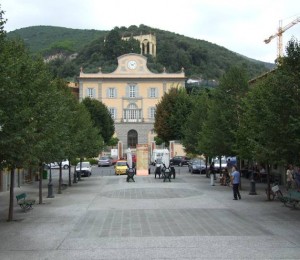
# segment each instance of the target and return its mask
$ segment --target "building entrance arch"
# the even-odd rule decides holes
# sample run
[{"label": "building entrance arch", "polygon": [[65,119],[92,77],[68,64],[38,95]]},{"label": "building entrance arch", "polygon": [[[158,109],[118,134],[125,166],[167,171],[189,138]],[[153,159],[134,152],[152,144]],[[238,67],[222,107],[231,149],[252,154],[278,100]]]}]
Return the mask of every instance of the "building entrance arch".
[{"label": "building entrance arch", "polygon": [[136,130],[132,129],[128,131],[127,138],[127,144],[128,148],[136,148],[136,146],[138,143],[138,134]]}]

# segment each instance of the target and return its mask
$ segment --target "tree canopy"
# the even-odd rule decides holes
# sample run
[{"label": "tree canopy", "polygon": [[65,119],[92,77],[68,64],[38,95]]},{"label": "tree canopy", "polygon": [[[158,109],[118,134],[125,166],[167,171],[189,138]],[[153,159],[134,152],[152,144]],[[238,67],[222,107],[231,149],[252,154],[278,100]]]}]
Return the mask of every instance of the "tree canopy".
[{"label": "tree canopy", "polygon": [[93,124],[98,130],[98,134],[101,135],[105,143],[105,144],[109,144],[110,141],[115,131],[114,122],[108,109],[105,104],[97,100],[89,98],[85,98],[82,102],[83,104],[89,112],[91,116],[93,123]]}]

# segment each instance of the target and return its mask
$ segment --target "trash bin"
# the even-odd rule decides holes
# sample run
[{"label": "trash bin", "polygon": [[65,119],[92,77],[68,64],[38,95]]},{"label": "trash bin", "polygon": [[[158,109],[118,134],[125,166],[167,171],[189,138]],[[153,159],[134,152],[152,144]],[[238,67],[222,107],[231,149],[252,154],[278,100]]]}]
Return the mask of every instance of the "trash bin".
[{"label": "trash bin", "polygon": [[43,170],[42,177],[43,179],[47,179],[48,175],[48,174],[47,170]]}]

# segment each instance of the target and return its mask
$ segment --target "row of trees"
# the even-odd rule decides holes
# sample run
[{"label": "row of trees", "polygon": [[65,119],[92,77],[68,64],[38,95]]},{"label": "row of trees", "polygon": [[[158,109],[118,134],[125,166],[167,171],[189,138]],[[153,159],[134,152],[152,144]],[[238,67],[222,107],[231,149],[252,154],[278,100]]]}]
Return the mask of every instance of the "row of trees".
[{"label": "row of trees", "polygon": [[[0,170],[7,167],[11,172],[10,200],[8,221],[12,221],[13,217],[14,183],[15,168],[37,168],[41,175],[44,164],[56,161],[60,162],[65,159],[73,160],[77,158],[96,157],[105,144],[109,142],[114,132],[114,125],[106,107],[95,104],[89,100],[79,103],[77,98],[72,94],[63,80],[56,78],[50,73],[46,64],[39,58],[32,58],[22,42],[17,40],[8,40],[4,29],[4,25],[6,21],[3,17],[4,12],[0,10],[0,131]],[[90,111],[97,115],[96,109],[102,111],[101,116],[106,120],[104,124],[91,115]],[[40,181],[39,203],[42,203],[42,177]]]},{"label": "row of trees", "polygon": [[284,165],[290,163],[298,164],[300,160],[300,73],[300,46],[297,40],[291,39],[286,49],[287,56],[280,60],[277,69],[258,80],[253,84],[249,85],[246,72],[241,68],[234,67],[227,71],[221,79],[219,88],[194,90],[188,95],[184,89],[173,89],[163,97],[162,101],[157,105],[155,128],[159,138],[166,142],[173,140],[181,140],[187,151],[194,154],[204,154],[208,156],[231,155],[237,155],[243,158],[267,164],[279,164]]}]

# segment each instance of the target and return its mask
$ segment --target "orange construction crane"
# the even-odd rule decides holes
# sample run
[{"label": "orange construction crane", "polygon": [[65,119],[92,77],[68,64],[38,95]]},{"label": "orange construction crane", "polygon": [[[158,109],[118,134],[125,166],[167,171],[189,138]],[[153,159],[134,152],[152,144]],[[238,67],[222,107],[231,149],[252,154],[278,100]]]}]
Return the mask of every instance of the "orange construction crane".
[{"label": "orange construction crane", "polygon": [[288,24],[286,26],[282,27],[282,20],[279,21],[279,23],[278,32],[277,32],[273,35],[272,35],[268,38],[263,41],[267,44],[273,39],[276,37],[278,37],[277,42],[277,56],[278,58],[283,56],[282,36],[283,33],[290,28],[296,24],[300,22],[300,17],[298,17],[298,18],[294,20]]}]

